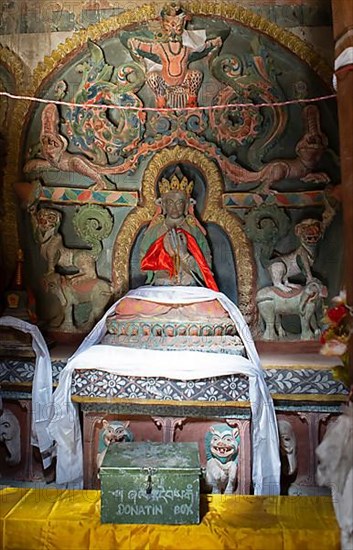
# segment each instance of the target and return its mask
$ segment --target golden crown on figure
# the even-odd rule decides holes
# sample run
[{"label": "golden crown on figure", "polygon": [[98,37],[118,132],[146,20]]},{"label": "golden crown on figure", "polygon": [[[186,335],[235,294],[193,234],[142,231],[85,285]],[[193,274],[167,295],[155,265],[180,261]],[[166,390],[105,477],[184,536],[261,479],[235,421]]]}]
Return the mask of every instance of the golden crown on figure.
[{"label": "golden crown on figure", "polygon": [[179,179],[175,173],[169,180],[164,178],[160,181],[159,186],[160,194],[163,195],[169,192],[182,192],[189,197],[190,197],[193,190],[194,185],[193,180],[189,182],[185,176]]},{"label": "golden crown on figure", "polygon": [[162,8],[161,13],[162,17],[163,15],[172,16],[180,16],[184,17],[186,14],[183,8],[179,2],[177,3],[174,2],[170,4],[165,4]]}]

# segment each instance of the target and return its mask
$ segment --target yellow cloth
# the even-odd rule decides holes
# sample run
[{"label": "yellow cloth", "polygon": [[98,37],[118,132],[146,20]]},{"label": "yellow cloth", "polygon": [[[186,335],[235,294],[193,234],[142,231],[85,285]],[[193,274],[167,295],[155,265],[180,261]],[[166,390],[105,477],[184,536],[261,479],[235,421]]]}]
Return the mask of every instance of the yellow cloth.
[{"label": "yellow cloth", "polygon": [[198,525],[171,526],[167,525],[121,525],[100,523],[100,491],[88,491],[8,488],[0,491],[1,515],[0,539],[4,550],[66,550],[70,549],[109,550],[229,550],[237,549],[246,550],[335,550],[340,548],[339,533],[330,497],[277,497],[222,495],[203,495],[201,499],[202,522]]}]

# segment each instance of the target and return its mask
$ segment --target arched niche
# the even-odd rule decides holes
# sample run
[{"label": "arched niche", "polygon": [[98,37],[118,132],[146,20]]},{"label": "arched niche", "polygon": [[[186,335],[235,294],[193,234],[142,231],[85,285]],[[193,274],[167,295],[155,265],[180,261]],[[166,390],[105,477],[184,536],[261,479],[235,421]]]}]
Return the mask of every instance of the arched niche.
[{"label": "arched niche", "polygon": [[[140,239],[144,230],[154,215],[157,195],[157,184],[162,176],[172,173],[177,165],[181,166],[186,174],[194,174],[196,182],[195,191],[200,198],[198,216],[208,231],[214,262],[214,270],[220,288],[233,299],[250,322],[252,321],[253,303],[253,290],[255,286],[255,271],[253,263],[251,245],[244,233],[242,225],[239,219],[222,208],[221,201],[224,188],[222,177],[217,165],[204,154],[191,148],[177,146],[156,153],[148,165],[143,175],[141,193],[141,205],[136,207],[126,218],[118,234],[113,248],[112,271],[114,287],[119,295],[127,291],[130,285],[137,286],[143,282],[138,266],[138,252]],[[216,241],[220,244],[217,249],[214,245]],[[226,273],[227,266],[230,267],[230,272]],[[228,257],[222,258],[222,253]]]}]

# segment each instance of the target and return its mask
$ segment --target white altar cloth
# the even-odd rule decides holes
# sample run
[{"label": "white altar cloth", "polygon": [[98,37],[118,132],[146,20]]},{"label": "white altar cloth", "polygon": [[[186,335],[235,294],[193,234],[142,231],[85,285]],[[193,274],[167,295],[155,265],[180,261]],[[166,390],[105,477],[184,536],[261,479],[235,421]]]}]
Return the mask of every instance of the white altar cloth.
[{"label": "white altar cloth", "polygon": [[54,413],[48,428],[57,445],[57,483],[76,486],[82,483],[83,467],[82,440],[77,410],[71,399],[71,385],[73,371],[77,369],[96,369],[133,377],[162,377],[184,380],[198,379],[240,373],[249,377],[249,392],[252,415],[252,438],[253,470],[252,475],[255,494],[280,494],[280,470],[279,443],[276,419],[272,399],[267,388],[256,349],[249,329],[237,306],[222,293],[201,287],[157,287],[145,286],[129,292],[124,296],[163,303],[192,303],[217,299],[228,312],[235,323],[246,350],[248,358],[237,355],[217,354],[212,352],[151,350],[105,345],[99,344],[106,332],[106,319],[115,309],[117,302],[113,304],[72,356],[60,375],[58,387],[54,394]]},{"label": "white altar cloth", "polygon": [[43,336],[37,326],[12,316],[4,316],[0,318],[0,326],[10,327],[25,333],[29,333],[32,338],[32,347],[36,356],[35,368],[32,386],[32,414],[31,437],[31,444],[40,448],[44,468],[49,467],[52,459],[51,455],[53,442],[48,433],[48,424],[52,399],[52,366],[48,348]]}]

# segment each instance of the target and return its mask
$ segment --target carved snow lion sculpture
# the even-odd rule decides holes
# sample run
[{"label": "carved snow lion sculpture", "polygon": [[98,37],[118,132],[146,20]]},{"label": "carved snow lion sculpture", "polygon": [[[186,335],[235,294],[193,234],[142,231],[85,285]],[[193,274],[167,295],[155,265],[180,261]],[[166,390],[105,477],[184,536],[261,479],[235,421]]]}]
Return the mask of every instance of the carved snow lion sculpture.
[{"label": "carved snow lion sculpture", "polygon": [[315,249],[318,242],[322,236],[326,225],[318,220],[309,218],[295,225],[295,234],[299,239],[300,243],[299,247],[290,253],[281,255],[272,260],[268,268],[269,273],[274,286],[289,294],[292,288],[298,288],[296,284],[289,282],[288,278],[295,276],[302,272],[305,276],[306,283],[309,283],[313,278],[311,270],[315,257]]},{"label": "carved snow lion sculpture", "polygon": [[99,469],[102,463],[108,447],[111,443],[118,442],[130,442],[134,440],[133,434],[128,427],[129,427],[129,421],[125,422],[120,422],[118,421],[114,422],[103,420],[102,423],[103,428],[99,431],[98,451],[97,456],[97,468]]},{"label": "carved snow lion sculpture", "polygon": [[341,546],[342,550],[352,550],[353,546],[353,404],[351,403],[345,409],[342,415],[333,423],[329,426],[325,435],[322,441],[316,450],[316,455],[318,460],[317,475],[317,481],[320,486],[327,486],[331,488],[332,498],[334,508],[337,520],[341,530]]},{"label": "carved snow lion sculpture", "polygon": [[240,440],[239,429],[236,427],[231,427],[227,425],[220,424],[211,426],[205,437],[206,456],[207,460],[206,471],[206,484],[212,491],[212,493],[220,493],[231,494],[235,492],[236,481],[237,477],[238,455]]}]

